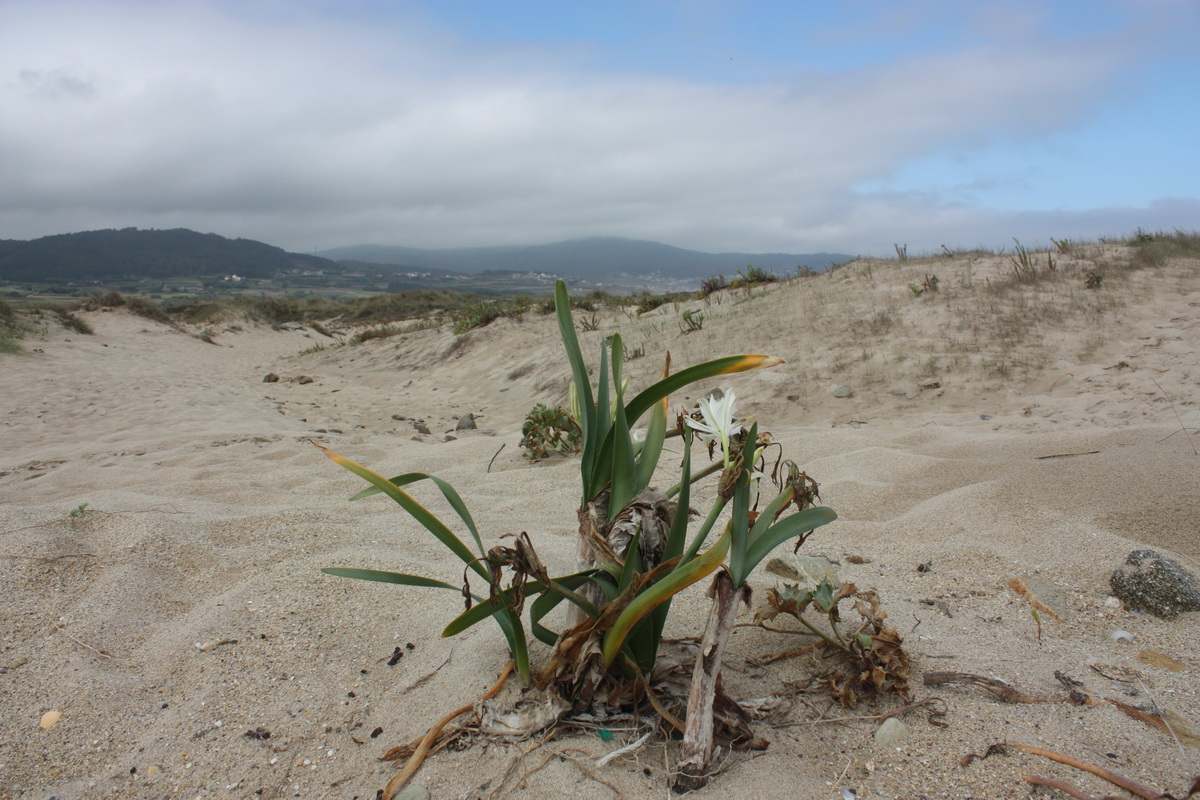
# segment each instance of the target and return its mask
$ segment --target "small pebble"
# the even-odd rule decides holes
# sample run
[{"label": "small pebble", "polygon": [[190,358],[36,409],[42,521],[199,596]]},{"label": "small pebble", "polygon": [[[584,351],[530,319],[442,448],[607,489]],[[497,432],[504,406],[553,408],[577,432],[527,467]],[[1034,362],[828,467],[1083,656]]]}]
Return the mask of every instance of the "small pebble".
[{"label": "small pebble", "polygon": [[1122,630],[1117,630],[1110,635],[1113,642],[1118,643],[1123,641],[1126,642],[1133,642],[1135,637],[1132,633]]}]

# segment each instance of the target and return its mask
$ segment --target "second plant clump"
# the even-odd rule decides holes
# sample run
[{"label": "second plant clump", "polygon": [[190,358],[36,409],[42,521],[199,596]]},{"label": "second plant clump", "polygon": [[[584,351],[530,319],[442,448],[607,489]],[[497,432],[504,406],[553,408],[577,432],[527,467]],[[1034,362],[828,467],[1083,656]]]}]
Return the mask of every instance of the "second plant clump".
[{"label": "second plant clump", "polygon": [[[631,398],[625,398],[624,352],[619,334],[602,343],[594,387],[579,345],[565,284],[556,284],[556,315],[573,380],[571,416],[562,418],[548,409],[538,419],[580,443],[579,563],[574,572],[554,577],[541,561],[528,532],[511,537],[511,543],[486,548],[467,506],[450,484],[419,471],[386,478],[322,447],[329,458],[372,484],[352,499],[386,493],[465,564],[462,583],[376,569],[328,568],[324,572],[338,576],[449,590],[469,605],[442,632],[450,637],[488,618],[496,620],[507,641],[520,681],[546,694],[534,717],[504,716],[524,733],[573,713],[609,714],[632,708],[653,709],[683,740],[672,784],[678,792],[703,786],[712,774],[717,748],[766,746],[752,733],[749,714],[724,694],[720,678],[722,657],[740,605],[749,600],[748,576],[773,550],[791,539],[801,544],[813,530],[837,518],[831,509],[814,505],[816,484],[793,463],[777,458],[769,475],[764,475],[766,450],[776,448],[768,434],[737,418],[733,391],[701,402],[696,410],[669,419],[669,395],[700,380],[781,364],[781,359],[763,355],[738,355],[705,362],[671,374],[669,355],[660,380]],[[666,656],[660,647],[672,601],[682,590],[712,575],[712,609],[692,662]],[[874,616],[841,649],[877,688],[904,689],[896,664],[898,643]],[[473,546],[406,492],[404,486],[429,480],[455,512]],[[681,480],[663,491],[652,486],[667,438],[682,439]],[[708,476],[716,479],[715,496],[706,514],[692,512],[693,485]],[[570,605],[562,630],[554,631],[543,622],[563,600]],[[692,467],[692,443],[697,436],[709,447],[710,465]],[[531,636],[551,650],[535,672],[530,656]],[[776,612],[799,614],[809,602],[777,599]],[[887,679],[870,678],[880,661]],[[841,635],[835,630],[821,636],[837,644]],[[826,612],[826,597],[809,598]]]}]

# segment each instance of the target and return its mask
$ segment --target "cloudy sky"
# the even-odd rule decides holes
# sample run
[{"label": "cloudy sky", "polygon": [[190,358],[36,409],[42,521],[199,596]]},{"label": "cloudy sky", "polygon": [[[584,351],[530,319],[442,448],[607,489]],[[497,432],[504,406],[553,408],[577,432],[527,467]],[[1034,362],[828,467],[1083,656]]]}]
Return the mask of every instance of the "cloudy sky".
[{"label": "cloudy sky", "polygon": [[203,2],[0,0],[0,238],[20,239],[106,227],[180,227],[256,239],[304,252],[363,242],[428,247],[545,243],[594,234],[643,238],[706,251],[889,253],[902,242],[914,253],[959,246],[1047,243],[1050,237],[1086,238],[1145,229],[1200,229],[1200,2],[1193,0],[818,2],[751,0],[605,0],[597,2],[226,0]]}]

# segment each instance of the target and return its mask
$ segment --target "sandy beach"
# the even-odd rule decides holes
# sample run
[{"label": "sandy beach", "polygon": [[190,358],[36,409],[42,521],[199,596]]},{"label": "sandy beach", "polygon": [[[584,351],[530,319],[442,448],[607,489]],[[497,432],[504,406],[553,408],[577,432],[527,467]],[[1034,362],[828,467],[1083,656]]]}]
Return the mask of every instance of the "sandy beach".
[{"label": "sandy beach", "polygon": [[[372,798],[400,767],[377,759],[489,689],[508,658],[503,638],[490,623],[443,640],[441,630],[462,608],[452,593],[338,579],[318,571],[332,565],[389,569],[460,581],[461,565],[395,505],[381,497],[346,502],[366,484],[326,460],[313,441],[388,475],[417,470],[447,479],[463,495],[489,547],[505,534],[527,531],[554,574],[574,569],[579,461],[560,456],[532,464],[519,447],[523,416],[535,403],[566,404],[569,375],[553,317],[533,314],[456,336],[443,326],[350,346],[308,329],[278,330],[233,318],[212,328],[212,341],[117,310],[85,314],[94,336],[49,325],[17,355],[0,355],[0,700],[0,798]],[[816,531],[800,552],[827,557],[857,587],[876,591],[913,662],[913,700],[941,699],[901,715],[909,733],[887,747],[874,742],[877,718],[903,704],[896,698],[843,710],[822,694],[798,692],[821,667],[816,655],[756,665],[800,640],[750,626],[737,628],[725,659],[727,688],[739,700],[778,694],[779,707],[756,724],[769,749],[732,754],[700,797],[1018,798],[1063,796],[1025,784],[1022,774],[1052,775],[1098,797],[1117,789],[1081,772],[1016,749],[962,764],[997,743],[1022,743],[1070,755],[1178,795],[1200,774],[1200,750],[1127,715],[1107,699],[1168,710],[1200,728],[1200,613],[1167,621],[1125,608],[1110,595],[1109,577],[1133,549],[1152,548],[1200,574],[1200,263],[1194,257],[1133,269],[1127,245],[1090,244],[1056,256],[1056,269],[1035,282],[1014,282],[1008,257],[977,254],[852,263],[828,274],[661,307],[644,315],[602,308],[580,340],[590,358],[614,331],[643,356],[626,364],[632,389],[653,382],[669,349],[675,368],[722,355],[765,352],[786,364],[695,386],[672,398],[672,409],[688,407],[713,387],[733,387],[742,414],[751,415],[817,483],[839,520]],[[474,737],[430,757],[415,778],[435,798],[666,797],[676,744],[660,737],[602,767],[595,760],[650,730],[639,723],[602,733],[566,727],[552,737],[512,742]],[[1057,702],[1005,704],[976,684],[923,685],[932,671],[971,672]],[[701,584],[680,599],[668,637],[698,636],[708,609]],[[1055,614],[1035,617],[1011,580],[1022,579]],[[1056,671],[1080,682],[1093,704],[1071,705]],[[756,608],[779,578],[762,570],[751,578]],[[704,314],[700,331],[682,333],[682,311]],[[440,511],[435,490],[420,485],[412,493]],[[469,412],[480,430],[454,431]],[[520,691],[511,680],[501,697],[515,703]],[[933,275],[937,290],[913,291]],[[663,461],[678,468],[678,444]]]}]

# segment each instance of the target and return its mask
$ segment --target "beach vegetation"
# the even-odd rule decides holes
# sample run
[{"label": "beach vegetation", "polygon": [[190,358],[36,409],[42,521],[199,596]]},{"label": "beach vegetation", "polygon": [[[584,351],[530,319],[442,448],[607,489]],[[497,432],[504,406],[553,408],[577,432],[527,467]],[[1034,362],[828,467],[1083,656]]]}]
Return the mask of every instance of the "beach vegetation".
[{"label": "beach vegetation", "polygon": [[714,293],[729,287],[728,282],[723,274],[706,278],[701,280],[701,286],[697,296],[701,299],[705,298]]},{"label": "beach vegetation", "polygon": [[780,277],[765,269],[748,265],[744,270],[739,269],[736,277],[729,284],[729,288],[735,289],[739,288],[748,289],[752,287],[778,282]]},{"label": "beach vegetation", "polygon": [[703,330],[704,314],[698,310],[688,309],[682,312],[681,316],[680,327],[681,333],[686,334]]},{"label": "beach vegetation", "polygon": [[15,354],[22,351],[19,340],[25,337],[28,326],[24,324],[14,306],[5,299],[0,298],[0,354]]},{"label": "beach vegetation", "polygon": [[133,314],[158,323],[174,327],[176,323],[160,306],[147,298],[136,295],[126,295],[116,291],[111,291],[102,294],[92,295],[73,306],[72,310],[92,311],[107,310],[118,308],[123,308]]},{"label": "beach vegetation", "polygon": [[537,404],[525,417],[522,427],[522,439],[520,444],[532,461],[548,458],[553,453],[565,455],[579,452],[581,448],[581,429],[578,422],[561,406],[548,406],[544,404]]},{"label": "beach vegetation", "polygon": [[370,340],[383,339],[402,334],[405,330],[402,326],[391,324],[378,324],[358,331],[350,337],[349,342],[353,346]]},{"label": "beach vegetation", "polygon": [[[446,626],[443,636],[454,635],[492,618],[504,634],[520,681],[547,694],[562,712],[590,712],[598,705],[652,710],[683,735],[685,744],[675,786],[679,791],[703,785],[711,776],[715,741],[756,742],[747,714],[725,696],[720,680],[721,658],[739,605],[748,598],[747,580],[756,566],[784,541],[802,544],[815,529],[836,519],[834,511],[814,505],[816,484],[794,464],[778,458],[768,477],[764,453],[777,446],[755,421],[738,418],[734,391],[726,390],[671,418],[670,395],[699,381],[779,365],[782,360],[766,355],[738,355],[707,361],[673,373],[668,355],[659,380],[631,396],[623,370],[626,352],[619,333],[602,341],[595,377],[580,349],[566,286],[560,280],[555,293],[557,321],[571,375],[570,410],[534,408],[534,420],[550,420],[568,443],[575,434],[580,452],[579,561],[574,572],[554,576],[537,554],[535,537],[526,532],[505,537],[511,542],[487,548],[462,498],[446,481],[415,471],[388,478],[321,446],[328,458],[371,484],[352,500],[382,493],[391,498],[464,564],[462,582],[387,571],[334,567],[323,570],[329,575],[451,591],[469,606]],[[692,661],[662,658],[663,633],[674,598],[684,589],[711,577],[713,601],[699,656]],[[408,485],[431,483],[455,514],[462,536],[407,492]],[[669,489],[655,488],[668,438],[682,444],[678,478]],[[709,512],[692,517],[697,484],[708,478],[715,484]],[[566,600],[567,616],[558,632],[546,625],[547,615]],[[711,464],[692,468],[693,441],[707,445]],[[543,666],[535,672],[529,650],[536,641],[550,649]],[[664,688],[692,684],[686,694]],[[400,787],[390,784],[385,797]]]}]

